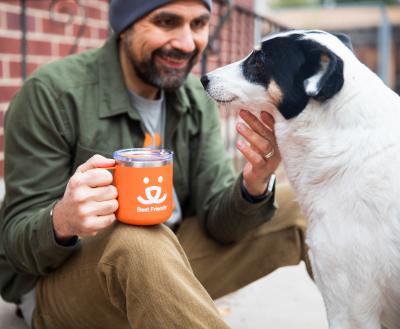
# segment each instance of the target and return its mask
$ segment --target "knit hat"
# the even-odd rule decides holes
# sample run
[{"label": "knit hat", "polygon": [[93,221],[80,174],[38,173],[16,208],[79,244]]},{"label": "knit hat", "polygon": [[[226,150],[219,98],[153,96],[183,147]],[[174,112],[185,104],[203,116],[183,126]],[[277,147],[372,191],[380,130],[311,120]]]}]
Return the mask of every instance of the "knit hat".
[{"label": "knit hat", "polygon": [[[110,24],[115,34],[118,35],[129,26],[150,12],[159,7],[174,2],[170,0],[111,0],[109,12],[109,18]],[[211,11],[212,4],[212,0],[202,0],[209,10]]]}]

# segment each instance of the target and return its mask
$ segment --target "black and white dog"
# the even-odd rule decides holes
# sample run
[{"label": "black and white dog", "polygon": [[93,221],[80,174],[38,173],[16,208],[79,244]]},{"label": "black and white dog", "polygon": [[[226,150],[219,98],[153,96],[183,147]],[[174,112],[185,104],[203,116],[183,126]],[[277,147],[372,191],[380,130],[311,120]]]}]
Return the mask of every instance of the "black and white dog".
[{"label": "black and white dog", "polygon": [[288,178],[296,192],[298,200],[308,220],[308,242],[315,280],[323,296],[331,329],[380,329],[382,324],[389,329],[400,329],[400,97],[386,86],[381,80],[355,57],[345,39],[322,31],[294,31],[274,35],[265,39],[246,59],[218,69],[202,77],[203,84],[210,96],[219,102],[230,103],[235,107],[269,111],[275,119],[275,133]]}]

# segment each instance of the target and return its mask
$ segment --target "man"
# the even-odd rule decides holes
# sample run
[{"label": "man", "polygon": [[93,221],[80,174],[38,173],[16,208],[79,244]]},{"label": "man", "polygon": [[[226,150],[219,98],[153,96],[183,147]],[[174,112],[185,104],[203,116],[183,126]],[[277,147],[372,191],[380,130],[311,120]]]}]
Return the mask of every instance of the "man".
[{"label": "man", "polygon": [[[217,109],[204,92],[197,79],[188,74],[207,44],[211,5],[211,0],[164,1],[160,0],[113,0],[110,9],[110,23],[115,33],[102,48],[77,55],[42,67],[29,78],[7,111],[5,134],[6,138],[5,167],[6,194],[1,213],[0,285],[3,298],[18,304],[27,322],[35,328],[158,328],[228,328],[219,316],[212,299],[233,291],[269,273],[278,267],[299,263],[303,252],[302,227],[296,224],[297,206],[286,207],[268,223],[275,211],[271,177],[280,160],[272,130],[273,123],[269,117],[263,117],[264,124],[246,111],[242,111],[241,116],[248,126],[240,124],[238,130],[248,143],[238,142],[238,147],[248,161],[241,175],[235,176],[221,141]],[[174,183],[177,207],[172,217],[163,225],[148,227],[125,225],[117,222],[114,213],[118,207],[117,196],[110,171],[102,168],[115,164],[110,154],[117,149],[144,146],[166,147],[174,151]]]}]

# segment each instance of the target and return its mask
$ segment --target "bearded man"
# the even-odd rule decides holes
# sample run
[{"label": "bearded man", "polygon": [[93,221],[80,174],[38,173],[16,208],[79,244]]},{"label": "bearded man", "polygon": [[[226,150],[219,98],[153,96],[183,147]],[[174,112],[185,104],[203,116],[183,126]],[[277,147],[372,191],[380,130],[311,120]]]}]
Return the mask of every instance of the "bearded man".
[{"label": "bearded man", "polygon": [[[197,78],[189,74],[207,45],[212,0],[112,0],[110,8],[110,22],[113,33],[102,48],[81,53],[41,67],[30,76],[7,110],[5,128],[5,172],[6,194],[1,213],[0,266],[0,286],[3,299],[17,304],[28,324],[36,329],[118,328],[193,329],[227,328],[212,300],[238,289],[281,266],[298,264],[304,252],[302,224],[298,222],[298,208],[284,198],[282,210],[276,210],[273,173],[281,160],[277,151],[273,157],[264,157],[259,147],[274,148],[273,123],[268,116],[262,122],[244,110],[240,115],[247,125],[240,124],[237,128],[246,141],[237,145],[247,160],[241,175],[235,174],[221,138],[217,107],[207,96]],[[114,165],[112,154],[114,150],[143,147],[167,148],[174,151],[174,212],[165,224],[146,227],[122,224],[116,220],[117,194],[112,175],[105,167]]]}]

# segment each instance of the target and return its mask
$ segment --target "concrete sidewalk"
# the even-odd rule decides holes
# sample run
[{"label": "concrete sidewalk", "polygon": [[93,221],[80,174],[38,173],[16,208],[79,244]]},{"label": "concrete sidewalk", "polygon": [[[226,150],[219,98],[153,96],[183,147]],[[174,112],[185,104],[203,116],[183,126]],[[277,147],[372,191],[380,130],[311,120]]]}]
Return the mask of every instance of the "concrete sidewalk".
[{"label": "concrete sidewalk", "polygon": [[6,303],[1,299],[0,300],[0,329],[27,329],[27,327],[22,319],[18,318],[15,314],[16,307],[12,304]]},{"label": "concrete sidewalk", "polygon": [[309,277],[303,263],[299,264],[301,265],[281,268],[269,275],[234,293],[224,297],[216,301],[218,307],[226,322],[234,329],[328,329],[326,315],[321,295],[313,282]]}]

